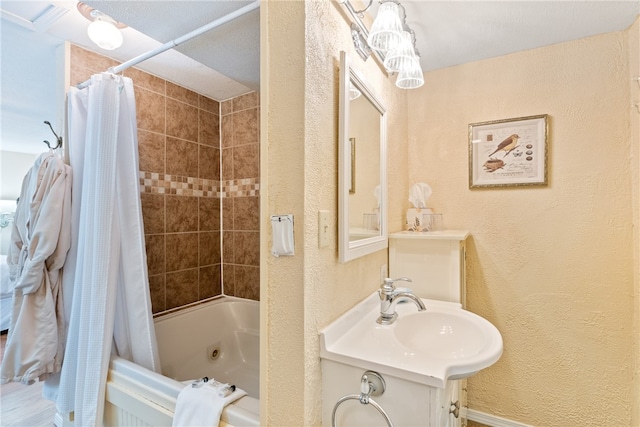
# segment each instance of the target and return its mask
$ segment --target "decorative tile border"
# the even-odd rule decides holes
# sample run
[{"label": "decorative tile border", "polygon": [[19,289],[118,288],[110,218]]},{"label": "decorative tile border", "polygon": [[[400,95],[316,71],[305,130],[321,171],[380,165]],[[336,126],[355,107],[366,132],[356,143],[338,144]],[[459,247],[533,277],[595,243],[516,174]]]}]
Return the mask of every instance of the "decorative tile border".
[{"label": "decorative tile border", "polygon": [[223,181],[181,176],[152,172],[139,171],[140,193],[167,194],[189,196],[222,198],[231,197],[246,197],[259,195],[259,179],[255,178]]},{"label": "decorative tile border", "polygon": [[219,197],[220,193],[220,181],[172,175],[160,173],[139,171],[140,185],[140,189],[142,193],[168,194],[188,196],[211,197]]},{"label": "decorative tile border", "polygon": [[223,181],[222,190],[222,197],[244,197],[255,196],[259,195],[259,180],[255,178],[246,178],[248,179],[231,180],[227,181]]}]

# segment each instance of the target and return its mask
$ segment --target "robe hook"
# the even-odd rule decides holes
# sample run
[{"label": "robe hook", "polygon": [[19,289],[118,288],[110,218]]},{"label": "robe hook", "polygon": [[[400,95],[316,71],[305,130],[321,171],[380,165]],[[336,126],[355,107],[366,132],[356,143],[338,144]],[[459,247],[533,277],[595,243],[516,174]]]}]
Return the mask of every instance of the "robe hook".
[{"label": "robe hook", "polygon": [[50,128],[55,137],[56,137],[57,143],[55,147],[51,147],[50,142],[46,140],[42,141],[50,148],[48,149],[54,150],[61,147],[62,145],[62,137],[59,137],[54,130],[50,122],[48,121],[44,121],[44,123],[48,125]]}]

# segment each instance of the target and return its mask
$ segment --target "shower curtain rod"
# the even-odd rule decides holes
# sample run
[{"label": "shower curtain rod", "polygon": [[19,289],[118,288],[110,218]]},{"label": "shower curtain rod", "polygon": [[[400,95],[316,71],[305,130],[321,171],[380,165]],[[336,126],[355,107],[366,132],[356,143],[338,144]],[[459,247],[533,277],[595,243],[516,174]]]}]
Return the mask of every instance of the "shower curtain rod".
[{"label": "shower curtain rod", "polygon": [[[228,14],[190,32],[166,43],[150,51],[140,55],[119,65],[114,67],[110,67],[107,71],[115,74],[123,71],[137,64],[177,46],[205,33],[215,28],[238,18],[260,7],[260,0],[257,0]],[[76,88],[81,89],[87,87],[90,83],[90,79],[79,84]]]}]

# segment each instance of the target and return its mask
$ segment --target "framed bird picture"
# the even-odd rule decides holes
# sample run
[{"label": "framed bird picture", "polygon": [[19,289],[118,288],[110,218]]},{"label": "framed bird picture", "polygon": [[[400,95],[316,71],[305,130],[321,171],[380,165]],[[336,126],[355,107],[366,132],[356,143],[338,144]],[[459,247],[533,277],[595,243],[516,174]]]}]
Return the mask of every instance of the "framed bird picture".
[{"label": "framed bird picture", "polygon": [[469,124],[469,188],[515,186],[547,185],[548,127],[548,115],[540,115]]}]

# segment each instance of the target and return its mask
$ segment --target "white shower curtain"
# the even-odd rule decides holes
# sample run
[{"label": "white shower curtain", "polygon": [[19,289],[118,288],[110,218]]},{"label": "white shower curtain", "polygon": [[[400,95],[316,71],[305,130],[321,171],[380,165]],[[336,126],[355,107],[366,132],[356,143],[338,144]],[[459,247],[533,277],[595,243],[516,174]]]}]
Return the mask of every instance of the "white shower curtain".
[{"label": "white shower curtain", "polygon": [[160,370],[150,302],[138,177],[138,153],[135,98],[131,79],[107,73],[91,76],[91,84],[82,90],[71,88],[68,95],[69,125],[69,155],[74,174],[72,202],[73,242],[65,269],[63,286],[68,324],[68,339],[60,378],[53,378],[45,385],[45,396],[56,399],[58,411],[64,413],[75,412],[75,425],[86,426],[102,425],[106,379],[110,356],[116,354],[154,371]]}]

